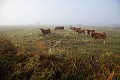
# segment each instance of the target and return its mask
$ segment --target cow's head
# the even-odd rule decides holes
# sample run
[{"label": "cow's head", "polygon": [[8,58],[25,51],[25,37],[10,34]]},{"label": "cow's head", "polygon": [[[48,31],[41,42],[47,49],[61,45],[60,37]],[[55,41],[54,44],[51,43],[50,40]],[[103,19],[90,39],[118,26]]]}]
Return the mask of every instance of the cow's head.
[{"label": "cow's head", "polygon": [[44,29],[39,29],[42,31]]}]

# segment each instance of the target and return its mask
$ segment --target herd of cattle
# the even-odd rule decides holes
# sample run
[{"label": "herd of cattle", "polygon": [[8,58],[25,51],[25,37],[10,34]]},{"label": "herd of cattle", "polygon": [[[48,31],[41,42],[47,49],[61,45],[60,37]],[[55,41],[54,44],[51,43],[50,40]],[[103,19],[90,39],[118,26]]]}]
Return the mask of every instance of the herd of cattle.
[{"label": "herd of cattle", "polygon": [[[94,40],[95,43],[95,39],[103,39],[103,43],[105,44],[106,34],[105,32],[100,33],[96,32],[93,28],[93,30],[87,29],[83,29],[75,27],[70,26],[70,29],[73,30],[73,31],[78,33],[79,34],[84,34],[84,36],[86,32],[87,34],[87,36],[91,36]],[[49,29],[40,29],[43,34],[43,35],[50,34],[51,34],[51,30]],[[64,30],[64,26],[58,26],[57,28],[56,26],[54,30]]]}]

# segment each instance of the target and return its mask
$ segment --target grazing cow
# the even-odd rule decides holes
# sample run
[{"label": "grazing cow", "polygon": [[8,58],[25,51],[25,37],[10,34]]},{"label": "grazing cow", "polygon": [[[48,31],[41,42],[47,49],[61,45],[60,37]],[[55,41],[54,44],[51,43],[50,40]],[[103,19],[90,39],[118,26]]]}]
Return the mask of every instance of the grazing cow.
[{"label": "grazing cow", "polygon": [[54,30],[64,30],[64,26],[58,26],[57,28],[56,26]]},{"label": "grazing cow", "polygon": [[95,32],[91,33],[91,36],[94,40],[95,43],[95,39],[103,39],[103,43],[105,44],[106,34],[105,32],[101,33],[98,33]]},{"label": "grazing cow", "polygon": [[46,34],[51,34],[51,33],[50,29],[45,29],[47,30],[41,29],[40,29],[44,36]]},{"label": "grazing cow", "polygon": [[92,32],[93,34],[95,32],[95,30],[91,30],[87,29],[86,32],[87,30],[87,36],[90,36]]},{"label": "grazing cow", "polygon": [[80,33],[85,35],[85,29],[80,29],[76,31],[78,32],[79,35]]}]

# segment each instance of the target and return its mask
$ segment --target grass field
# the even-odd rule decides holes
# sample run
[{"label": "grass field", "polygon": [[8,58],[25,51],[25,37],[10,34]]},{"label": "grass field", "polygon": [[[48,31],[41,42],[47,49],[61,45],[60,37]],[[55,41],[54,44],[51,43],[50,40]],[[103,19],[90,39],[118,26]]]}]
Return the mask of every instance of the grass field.
[{"label": "grass field", "polygon": [[0,41],[0,79],[17,80],[120,80],[120,27],[82,27],[85,29],[95,29],[97,33],[98,32],[105,32],[107,33],[106,44],[103,44],[102,40],[97,40],[94,44],[92,38],[82,34],[78,34],[70,30],[69,27],[65,27],[65,31],[54,31],[52,27],[52,33],[45,36],[43,36],[39,29],[41,28],[28,28],[8,30],[8,31],[1,30]]}]

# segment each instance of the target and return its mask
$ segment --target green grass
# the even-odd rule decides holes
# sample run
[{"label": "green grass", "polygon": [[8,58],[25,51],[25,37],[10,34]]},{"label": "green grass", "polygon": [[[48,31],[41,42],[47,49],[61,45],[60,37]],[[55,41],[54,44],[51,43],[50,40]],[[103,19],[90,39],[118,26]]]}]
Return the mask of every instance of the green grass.
[{"label": "green grass", "polygon": [[[90,37],[85,36],[87,35],[78,34],[74,32],[69,29],[65,29],[65,31],[56,31],[52,30],[52,34],[47,35],[43,36],[39,29],[40,28],[32,28],[23,30],[2,32],[3,35],[7,37],[7,41],[13,44],[12,49],[17,49],[16,54],[17,55],[7,56],[2,54],[2,51],[0,54],[0,65],[1,70],[4,70],[4,72],[0,72],[0,75],[1,79],[11,79],[9,80],[16,79],[20,79],[27,80],[31,79],[36,80],[76,80],[106,80],[110,78],[117,80],[120,80],[120,68],[115,68],[120,66],[120,28],[102,28],[92,27],[98,32],[106,32],[107,34],[106,44],[103,44],[101,40],[97,40],[94,44],[93,39]],[[7,46],[7,43],[4,47],[8,46],[9,44]],[[9,48],[8,51],[9,53]],[[119,75],[115,75],[118,74],[119,74]]]}]

